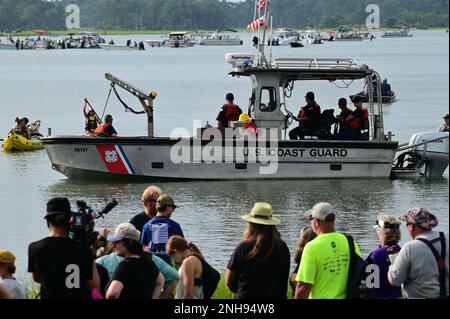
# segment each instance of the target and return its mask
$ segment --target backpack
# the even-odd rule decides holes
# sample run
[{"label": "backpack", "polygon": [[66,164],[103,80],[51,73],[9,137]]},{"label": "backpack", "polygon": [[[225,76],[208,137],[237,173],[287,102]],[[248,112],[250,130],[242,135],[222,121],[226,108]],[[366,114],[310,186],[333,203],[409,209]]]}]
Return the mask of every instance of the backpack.
[{"label": "backpack", "polygon": [[374,298],[375,289],[370,289],[367,287],[365,282],[366,278],[366,266],[364,260],[360,256],[356,254],[354,240],[351,235],[345,234],[349,244],[350,252],[350,257],[349,270],[347,282],[347,299],[370,299]]},{"label": "backpack", "polygon": [[[446,249],[446,245],[445,236],[443,232],[439,232],[439,237],[431,241],[427,240],[423,238],[418,238],[416,239],[426,244],[431,250],[436,259],[439,273],[440,293],[440,299],[447,299],[448,297],[446,290],[446,278],[445,267]],[[441,253],[440,255],[435,247],[434,248],[434,243],[440,241],[441,245]]]},{"label": "backpack", "polygon": [[221,277],[220,273],[211,266],[204,260],[201,260],[203,269],[202,273],[203,285],[203,289],[204,299],[211,299],[216,290],[218,285],[221,278]]}]

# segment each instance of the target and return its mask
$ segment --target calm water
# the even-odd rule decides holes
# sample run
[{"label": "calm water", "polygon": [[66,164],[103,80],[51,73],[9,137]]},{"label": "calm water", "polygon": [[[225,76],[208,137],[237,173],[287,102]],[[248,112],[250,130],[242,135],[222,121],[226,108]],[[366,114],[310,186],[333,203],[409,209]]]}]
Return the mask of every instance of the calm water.
[{"label": "calm water", "polygon": [[[250,92],[250,81],[244,78],[238,79],[227,76],[228,65],[224,61],[225,52],[250,52],[247,44],[243,47],[197,47],[185,49],[155,48],[142,52],[117,52],[98,50],[54,51],[0,51],[0,137],[12,127],[15,116],[27,116],[32,120],[42,119],[42,133],[50,126],[55,134],[82,134],[84,125],[82,114],[83,98],[87,96],[100,114],[105,104],[109,84],[104,78],[104,73],[109,72],[126,80],[145,90],[156,90],[159,95],[155,104],[156,135],[167,136],[175,126],[192,130],[192,120],[197,119],[213,123],[226,93],[230,91],[235,93],[237,103],[246,109]],[[299,230],[309,222],[301,214],[318,201],[326,200],[334,204],[339,212],[338,227],[354,235],[366,256],[378,243],[372,226],[379,212],[399,214],[414,206],[426,207],[440,218],[440,229],[448,229],[449,220],[448,177],[448,172],[443,179],[435,181],[412,180],[382,181],[340,181],[214,182],[160,183],[163,191],[172,194],[181,207],[175,212],[173,218],[182,225],[187,237],[198,244],[215,267],[224,268],[233,249],[240,239],[246,224],[240,221],[239,216],[249,211],[255,201],[267,201],[273,204],[276,215],[281,218],[280,231],[293,252]],[[414,132],[436,130],[440,124],[442,115],[448,112],[449,90],[449,58],[448,35],[443,31],[415,32],[415,37],[410,39],[378,39],[374,42],[352,43],[333,43],[296,49],[285,47],[274,48],[274,56],[309,57],[356,57],[387,77],[399,97],[397,103],[385,107],[385,131],[392,131],[400,142],[406,142]],[[46,236],[47,230],[43,218],[46,200],[55,196],[68,196],[74,205],[75,199],[83,199],[98,209],[109,199],[116,198],[121,204],[104,220],[98,222],[98,228],[105,226],[113,228],[142,210],[138,199],[148,184],[97,184],[69,181],[63,176],[53,171],[45,151],[24,154],[0,154],[0,248],[10,249],[17,255],[19,272],[24,273],[26,269],[28,243]],[[338,99],[362,90],[363,83],[355,82],[347,89],[339,89],[331,83],[297,83],[293,98],[288,103],[288,108],[296,114],[306,91],[315,90],[318,102],[323,108],[334,108]],[[112,98],[106,111],[115,117],[115,126],[121,135],[144,135],[146,131],[146,117],[125,113],[116,100]],[[134,40],[158,39],[158,36],[115,36],[115,43],[125,42],[128,37]],[[123,98],[138,109],[139,102],[123,93]],[[250,35],[243,35],[244,42],[250,43]],[[405,231],[403,241],[409,238]]]}]

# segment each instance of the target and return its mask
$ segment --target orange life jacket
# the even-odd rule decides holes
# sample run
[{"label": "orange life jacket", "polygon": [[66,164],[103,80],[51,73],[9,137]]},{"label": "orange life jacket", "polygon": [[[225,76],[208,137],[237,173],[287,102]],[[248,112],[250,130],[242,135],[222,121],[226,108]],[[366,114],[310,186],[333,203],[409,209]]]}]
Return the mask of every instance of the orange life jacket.
[{"label": "orange life jacket", "polygon": [[[315,103],[312,105],[315,111],[317,118],[319,118],[321,114],[320,106]],[[308,105],[302,107],[298,117],[301,118],[307,117],[306,114],[306,110],[305,110]]]},{"label": "orange life jacket", "polygon": [[349,128],[356,129],[362,128],[362,126],[363,122],[369,118],[369,113],[367,109],[363,107],[362,112],[363,110],[363,115],[361,118],[357,117],[352,118],[349,122],[348,125]]},{"label": "orange life jacket", "polygon": [[106,124],[104,123],[100,125],[95,129],[95,133],[104,133],[105,131]]}]

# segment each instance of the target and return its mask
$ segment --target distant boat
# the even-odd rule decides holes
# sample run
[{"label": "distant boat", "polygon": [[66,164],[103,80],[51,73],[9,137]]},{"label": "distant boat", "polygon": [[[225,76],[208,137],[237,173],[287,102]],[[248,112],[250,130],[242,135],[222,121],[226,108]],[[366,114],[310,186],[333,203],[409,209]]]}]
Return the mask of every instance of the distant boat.
[{"label": "distant boat", "polygon": [[214,46],[224,46],[243,45],[243,42],[235,30],[225,30],[223,31],[217,31],[211,34],[206,36],[204,39],[203,37],[198,41],[199,45]]},{"label": "distant boat", "polygon": [[364,40],[364,36],[363,36],[356,30],[351,29],[344,27],[340,27],[336,33],[335,40],[338,41],[362,41]]},{"label": "distant boat", "polygon": [[188,32],[173,32],[169,34],[169,38],[167,42],[166,41],[166,46],[168,46],[174,48],[180,48],[193,47],[195,44]]},{"label": "distant boat", "polygon": [[126,51],[134,50],[139,51],[140,49],[140,47],[138,46],[134,46],[118,45],[104,44],[100,44],[100,47],[105,50],[114,50],[119,51],[117,50]]},{"label": "distant boat", "polygon": [[394,38],[409,37],[413,37],[413,35],[410,31],[410,29],[406,27],[403,27],[399,30],[389,31],[385,32],[382,34],[382,38]]},{"label": "distant boat", "polygon": [[16,48],[17,47],[13,44],[5,43],[0,43],[0,50],[15,50]]}]

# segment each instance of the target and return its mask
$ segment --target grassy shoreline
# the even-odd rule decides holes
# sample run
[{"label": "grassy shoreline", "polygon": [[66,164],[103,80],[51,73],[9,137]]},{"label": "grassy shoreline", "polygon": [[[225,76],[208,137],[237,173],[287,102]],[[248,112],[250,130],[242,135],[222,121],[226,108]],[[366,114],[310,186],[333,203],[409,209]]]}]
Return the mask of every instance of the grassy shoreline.
[{"label": "grassy shoreline", "polygon": [[[97,34],[105,36],[118,35],[150,35],[167,34],[176,30],[104,30],[100,29],[94,30],[86,29],[88,30],[83,30],[55,30],[49,31],[51,35],[66,35],[70,33],[77,34],[81,31],[93,32]],[[436,28],[423,29],[411,28],[412,31],[443,31],[448,30],[448,27],[434,27]],[[38,35],[31,31],[25,31],[18,33],[14,33],[13,36],[34,36]],[[367,31],[374,32],[382,32],[386,31],[393,30],[393,28],[382,28],[378,29],[370,29]],[[182,31],[195,32],[213,32],[216,30],[184,30]],[[235,30],[241,33],[250,33],[253,31],[246,29],[237,29]],[[324,32],[332,32],[337,30],[335,29],[329,28],[319,29]],[[6,36],[6,34],[0,31],[0,36]],[[367,30],[363,28],[356,28],[354,29]]]}]

